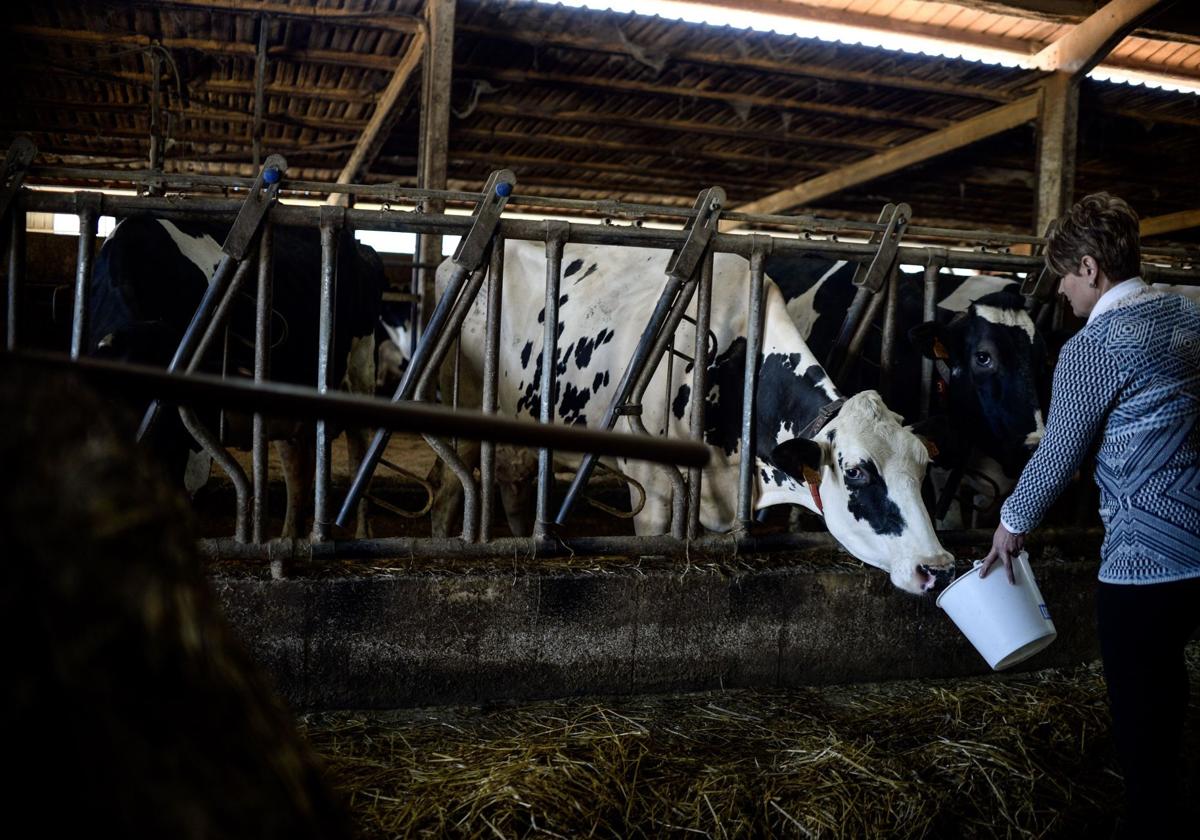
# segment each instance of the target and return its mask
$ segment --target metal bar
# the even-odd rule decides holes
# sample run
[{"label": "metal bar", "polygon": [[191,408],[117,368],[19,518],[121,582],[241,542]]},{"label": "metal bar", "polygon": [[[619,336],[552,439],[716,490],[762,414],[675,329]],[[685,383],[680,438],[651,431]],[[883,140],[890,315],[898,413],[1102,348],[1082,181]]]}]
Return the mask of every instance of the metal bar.
[{"label": "metal bar", "polygon": [[[922,313],[924,322],[934,321],[937,317],[937,286],[941,268],[941,263],[937,254],[931,253],[923,275]],[[934,369],[934,360],[928,357],[922,357],[921,398],[921,420],[930,416]]]},{"label": "metal bar", "polygon": [[[564,248],[570,233],[570,224],[558,221],[546,221],[545,226],[546,248],[546,275],[545,279],[543,341],[539,415],[540,422],[549,427],[553,422],[553,396],[556,378],[557,332],[557,311],[561,280],[561,271]],[[548,447],[541,447],[538,454],[538,478],[534,538],[543,539],[547,532],[550,500],[554,482],[553,451]]]},{"label": "metal bar", "polygon": [[6,349],[12,351],[16,349],[18,336],[19,313],[26,258],[26,227],[27,223],[25,207],[26,199],[25,195],[17,194],[10,201],[10,231],[8,253],[8,270],[6,302]]},{"label": "metal bar", "polygon": [[739,486],[737,506],[740,530],[748,532],[753,521],[753,484],[755,473],[756,444],[755,439],[757,393],[759,365],[764,333],[763,311],[764,295],[764,263],[774,241],[769,237],[753,234],[748,294],[747,342],[742,401],[742,427],[740,443]]},{"label": "metal bar", "polygon": [[255,58],[254,85],[254,104],[252,130],[252,143],[253,165],[256,170],[259,166],[261,159],[265,105],[265,79],[267,59],[267,44],[270,19],[262,14],[258,18],[259,34]]},{"label": "metal bar", "polygon": [[243,543],[247,542],[250,508],[250,484],[241,466],[217,440],[196,415],[194,409],[187,406],[179,406],[178,411],[183,424],[187,430],[229,477],[234,486],[236,498],[235,537],[236,542]]},{"label": "metal bar", "polygon": [[[175,199],[105,195],[102,213],[120,217],[148,211],[167,219],[215,221],[232,219],[240,206],[239,202],[220,199]],[[392,211],[349,209],[346,223],[354,228],[418,233],[437,230],[449,235],[461,235],[470,229],[471,217],[458,215],[422,215]],[[687,233],[664,229],[591,224],[572,224],[569,242],[577,244],[625,245],[669,249],[680,247]],[[945,267],[1023,272],[1042,268],[1042,257],[969,250],[948,250]],[[859,259],[873,256],[877,249],[869,244],[829,240],[778,238],[773,250],[782,255],[816,253],[839,259]],[[279,225],[318,227],[320,208],[288,204],[272,206],[268,217]],[[544,241],[544,222],[525,219],[502,219],[496,229],[508,240]],[[30,211],[75,213],[71,194],[39,191],[27,195]],[[715,253],[733,253],[749,258],[749,236],[733,234],[714,234],[709,245]],[[1147,264],[1146,270],[1156,272],[1155,279],[1200,286],[1200,268],[1155,268]],[[932,246],[903,245],[897,250],[899,264],[923,265]]]},{"label": "metal bar", "polygon": [[500,417],[487,418],[473,411],[453,411],[435,405],[391,402],[335,392],[322,396],[312,389],[271,382],[257,383],[237,380],[223,380],[212,375],[168,373],[160,368],[84,358],[72,362],[66,355],[23,351],[10,354],[21,363],[47,370],[70,370],[99,389],[117,391],[137,396],[155,395],[168,402],[204,405],[221,405],[236,411],[309,419],[322,416],[339,425],[372,426],[419,433],[432,431],[478,441],[485,436],[501,443],[534,448],[544,446],[569,452],[595,451],[601,455],[688,466],[707,464],[709,448],[689,441],[654,438],[568,426],[543,424]]},{"label": "metal bar", "polygon": [[[248,279],[250,270],[255,265],[249,258],[239,263],[226,291],[221,297],[190,359],[184,367],[185,372],[192,373],[199,369],[204,359],[209,353],[219,336],[224,344],[227,340],[227,334],[224,328],[231,313],[238,294]],[[225,358],[227,354],[223,353],[222,364],[222,374],[225,374]]]},{"label": "metal bar", "polygon": [[77,259],[70,353],[73,358],[77,358],[83,353],[88,333],[88,294],[92,274],[100,201],[100,196],[96,193],[81,193],[76,195],[80,230],[78,238]]},{"label": "metal bar", "polygon": [[[698,287],[695,332],[691,411],[690,416],[690,438],[698,442],[704,442],[705,418],[705,397],[707,392],[708,338],[712,297],[713,267],[713,256],[710,251],[701,263]],[[700,516],[702,497],[702,470],[697,467],[689,468],[687,491],[687,537],[695,540],[701,533]]]},{"label": "metal bar", "polygon": [[[291,542],[289,560],[301,564],[318,564],[328,561],[396,559],[445,560],[448,556],[473,560],[497,559],[507,561],[582,555],[606,555],[620,557],[658,556],[732,561],[748,553],[840,549],[838,542],[826,532],[750,535],[731,532],[726,534],[708,534],[694,541],[677,539],[667,536],[604,536],[543,540],[532,538],[501,538],[488,543],[467,544],[458,539],[388,538],[365,540],[342,540],[313,544],[300,540]],[[280,548],[266,545],[242,545],[227,539],[207,539],[198,541],[201,556],[208,561],[238,560],[266,562],[280,557]],[[1060,542],[1098,542],[1104,537],[1101,527],[1039,529],[1029,542],[1034,545],[1048,545]],[[991,529],[939,532],[939,540],[947,547],[986,546],[992,535]],[[845,563],[852,563],[865,574],[877,574],[844,554]]]},{"label": "metal bar", "polygon": [[895,361],[899,294],[900,271],[894,267],[887,278],[886,299],[884,306],[880,352],[879,392],[885,404],[889,404],[893,395],[892,376],[895,366]]},{"label": "metal bar", "polygon": [[[217,263],[217,267],[192,317],[167,367],[167,371],[172,373],[186,367],[203,335],[202,330],[233,279],[235,260],[227,254],[221,254],[221,262]],[[158,417],[158,400],[151,402],[142,418],[142,424],[138,428],[138,440],[142,440],[154,425]]]},{"label": "metal bar", "polygon": [[844,358],[840,367],[835,374],[835,382],[839,387],[843,387],[850,373],[858,361],[863,345],[875,319],[886,300],[886,292],[880,292],[870,296],[864,316],[857,326],[846,350]]},{"label": "metal bar", "polygon": [[[497,413],[498,369],[502,306],[504,251],[503,238],[497,237],[493,242],[487,287],[482,399],[482,410],[485,416],[493,416]],[[493,510],[496,446],[494,442],[485,440],[481,443],[480,458],[480,539],[485,542],[491,538],[491,525]]]},{"label": "metal bar", "polygon": [[[344,208],[325,205],[322,209],[322,217],[320,229],[321,263],[319,302],[317,392],[322,395],[327,395],[330,387],[332,354],[333,350],[338,247],[338,238],[344,219]],[[317,421],[314,482],[314,517],[312,537],[315,542],[328,539],[329,524],[328,509],[328,495],[330,480],[330,444],[327,421],[322,418]]]},{"label": "metal bar", "polygon": [[[619,411],[626,403],[637,379],[651,360],[651,353],[661,330],[684,283],[681,278],[669,275],[663,290],[636,346],[632,357],[597,428],[608,430],[613,428]],[[561,505],[555,521],[559,525],[563,524],[595,465],[595,455],[588,455],[581,463]]]},{"label": "metal bar", "polygon": [[[267,223],[263,229],[259,245],[255,322],[254,367],[254,383],[260,384],[268,380],[269,374],[271,337],[270,332],[273,285],[273,225]],[[252,540],[256,543],[264,542],[268,513],[267,509],[268,485],[268,446],[264,416],[260,411],[253,414],[252,439],[253,504],[252,519]]]},{"label": "metal bar", "polygon": [[161,70],[162,58],[157,48],[150,51],[150,70],[152,77],[152,85],[150,101],[150,129],[149,168],[151,172],[161,172],[163,166],[162,161],[164,148],[162,127],[161,88]]}]

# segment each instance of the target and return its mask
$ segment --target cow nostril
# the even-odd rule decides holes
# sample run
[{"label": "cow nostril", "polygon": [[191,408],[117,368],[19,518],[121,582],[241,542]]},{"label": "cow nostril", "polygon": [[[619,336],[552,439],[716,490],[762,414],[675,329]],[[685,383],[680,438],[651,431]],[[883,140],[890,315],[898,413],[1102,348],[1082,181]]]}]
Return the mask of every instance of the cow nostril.
[{"label": "cow nostril", "polygon": [[923,587],[926,592],[936,592],[945,588],[954,579],[954,570],[952,566],[948,567],[935,567],[923,564],[918,567],[925,575],[927,579]]}]

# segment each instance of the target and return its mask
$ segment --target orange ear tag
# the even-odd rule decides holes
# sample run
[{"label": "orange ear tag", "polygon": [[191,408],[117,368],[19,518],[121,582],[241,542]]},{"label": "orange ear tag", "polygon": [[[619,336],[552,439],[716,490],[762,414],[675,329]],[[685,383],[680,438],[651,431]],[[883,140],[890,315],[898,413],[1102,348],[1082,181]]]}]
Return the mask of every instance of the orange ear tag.
[{"label": "orange ear tag", "polygon": [[823,516],[823,506],[819,491],[820,477],[819,472],[806,465],[803,469],[803,475],[815,504],[819,513]]},{"label": "orange ear tag", "polygon": [[933,351],[935,358],[943,360],[949,359],[949,354],[939,338],[934,338]]}]

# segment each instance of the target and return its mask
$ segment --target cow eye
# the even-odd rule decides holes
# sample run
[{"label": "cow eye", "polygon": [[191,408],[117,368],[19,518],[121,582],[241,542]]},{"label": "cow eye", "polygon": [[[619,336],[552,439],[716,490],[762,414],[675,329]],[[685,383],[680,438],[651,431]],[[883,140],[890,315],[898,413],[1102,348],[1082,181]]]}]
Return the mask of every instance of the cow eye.
[{"label": "cow eye", "polygon": [[974,359],[977,365],[981,367],[991,367],[993,360],[991,354],[987,352],[982,351],[974,353]]},{"label": "cow eye", "polygon": [[854,485],[861,485],[867,483],[868,475],[865,469],[856,466],[854,467],[849,467],[844,470],[844,477],[847,484]]}]

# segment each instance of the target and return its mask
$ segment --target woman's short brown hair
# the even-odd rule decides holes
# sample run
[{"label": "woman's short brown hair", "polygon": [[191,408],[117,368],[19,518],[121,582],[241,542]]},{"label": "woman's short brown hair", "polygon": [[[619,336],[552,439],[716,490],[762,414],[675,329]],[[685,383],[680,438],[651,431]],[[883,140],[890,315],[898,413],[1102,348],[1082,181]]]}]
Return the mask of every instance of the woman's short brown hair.
[{"label": "woman's short brown hair", "polygon": [[1067,213],[1051,222],[1047,229],[1046,266],[1054,273],[1060,276],[1078,271],[1082,259],[1085,255],[1092,256],[1110,281],[1119,282],[1140,274],[1140,250],[1139,219],[1135,211],[1121,198],[1102,192],[1087,196],[1072,206]]}]

